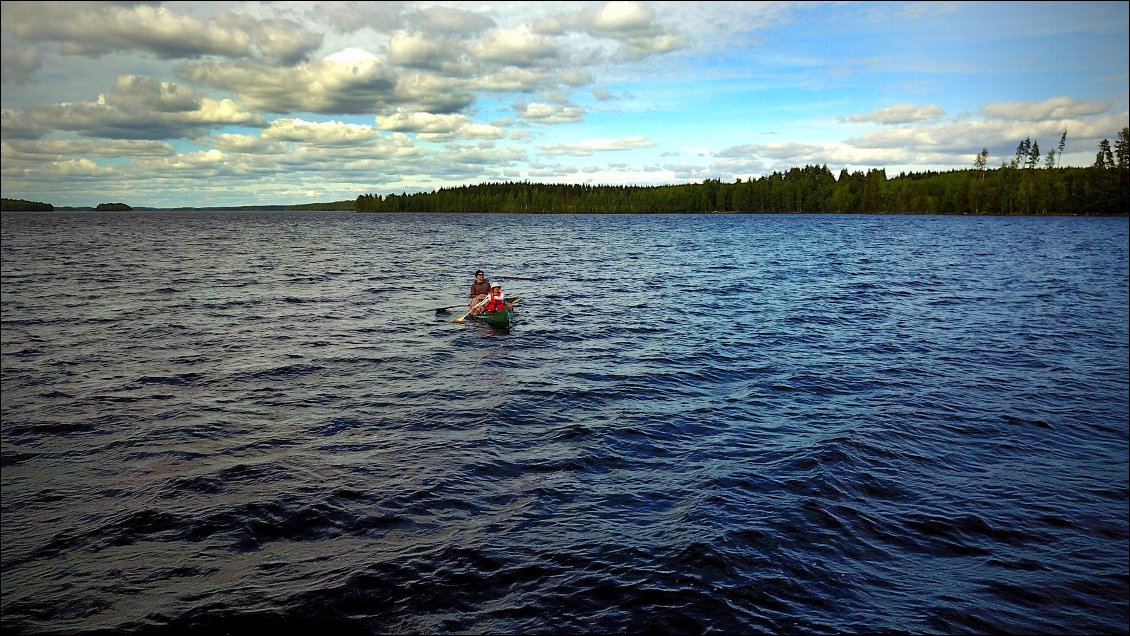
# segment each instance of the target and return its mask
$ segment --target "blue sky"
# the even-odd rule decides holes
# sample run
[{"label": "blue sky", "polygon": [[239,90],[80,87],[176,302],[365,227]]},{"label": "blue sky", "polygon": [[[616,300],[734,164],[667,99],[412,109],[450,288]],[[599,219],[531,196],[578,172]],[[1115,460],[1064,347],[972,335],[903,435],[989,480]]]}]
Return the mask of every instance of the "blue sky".
[{"label": "blue sky", "polygon": [[1059,166],[1091,165],[1101,139],[1113,140],[1130,121],[1128,59],[1130,25],[1127,2],[275,2],[4,2],[2,6],[2,196],[71,207],[121,201],[135,206],[225,206],[308,203],[498,181],[646,185],[755,178],[805,165],[826,165],[834,174],[883,168],[889,174],[970,168],[983,147],[993,168],[1007,162],[1023,139],[1031,138],[1046,156],[1068,134]]}]

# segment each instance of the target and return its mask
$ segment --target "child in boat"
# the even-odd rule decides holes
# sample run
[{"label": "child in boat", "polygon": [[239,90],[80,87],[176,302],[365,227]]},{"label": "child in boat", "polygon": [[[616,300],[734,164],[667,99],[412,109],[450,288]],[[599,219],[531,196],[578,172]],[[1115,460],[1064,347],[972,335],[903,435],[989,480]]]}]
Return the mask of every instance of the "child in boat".
[{"label": "child in boat", "polygon": [[501,283],[497,281],[490,282],[490,290],[486,304],[483,308],[483,312],[491,312],[498,311],[504,308],[512,308],[512,304],[505,302],[501,287]]}]

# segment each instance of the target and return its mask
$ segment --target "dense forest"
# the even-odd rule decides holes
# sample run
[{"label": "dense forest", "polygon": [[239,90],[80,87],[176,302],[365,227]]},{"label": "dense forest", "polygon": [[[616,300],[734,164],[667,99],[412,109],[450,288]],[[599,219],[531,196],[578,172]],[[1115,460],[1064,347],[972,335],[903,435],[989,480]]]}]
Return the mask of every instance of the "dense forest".
[{"label": "dense forest", "polygon": [[[469,185],[416,194],[362,195],[355,201],[358,212],[614,213],[890,213],[1030,215],[1127,215],[1130,166],[1130,129],[1123,128],[1113,149],[1107,140],[1101,141],[1094,165],[1084,168],[1055,167],[1056,150],[1041,155],[1038,144],[1026,139],[1019,144],[1015,157],[998,169],[986,168],[987,150],[981,150],[972,169],[904,174],[889,179],[883,169],[854,172],[841,171],[838,178],[825,166],[808,166],[732,183],[710,180],[695,184],[652,186],[572,185],[515,182]],[[1066,130],[1059,144],[1060,154],[1066,139]]]}]

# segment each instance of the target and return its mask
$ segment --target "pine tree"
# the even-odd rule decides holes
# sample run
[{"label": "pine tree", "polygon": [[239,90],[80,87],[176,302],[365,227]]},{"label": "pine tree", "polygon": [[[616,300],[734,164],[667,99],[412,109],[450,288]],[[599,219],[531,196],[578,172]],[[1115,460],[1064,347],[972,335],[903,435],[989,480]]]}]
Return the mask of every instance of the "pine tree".
[{"label": "pine tree", "polygon": [[1026,168],[1033,168],[1038,167],[1041,156],[1038,144],[1038,142],[1033,142],[1029,148],[1026,164]]},{"label": "pine tree", "polygon": [[1099,142],[1099,150],[1096,156],[1094,167],[1105,169],[1113,168],[1115,164],[1109,140],[1104,139]]},{"label": "pine tree", "polygon": [[1019,143],[1014,156],[1010,164],[1011,168],[1018,168],[1020,165],[1023,158],[1027,158],[1029,154],[1031,146],[1031,140],[1027,137]]},{"label": "pine tree", "polygon": [[1114,146],[1115,167],[1124,170],[1130,168],[1130,127],[1124,127],[1120,132]]}]

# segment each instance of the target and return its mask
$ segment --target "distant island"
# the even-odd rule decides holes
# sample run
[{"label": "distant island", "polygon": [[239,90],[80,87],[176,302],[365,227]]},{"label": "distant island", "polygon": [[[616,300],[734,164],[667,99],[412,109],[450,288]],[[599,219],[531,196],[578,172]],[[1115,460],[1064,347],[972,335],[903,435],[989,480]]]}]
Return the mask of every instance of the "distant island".
[{"label": "distant island", "polygon": [[[524,182],[483,183],[408,194],[364,194],[352,200],[294,205],[269,205],[214,208],[133,208],[123,203],[99,203],[97,210],[355,211],[365,213],[789,213],[1037,215],[1127,215],[1130,208],[1130,128],[1123,127],[1113,148],[1105,138],[1100,144],[1095,163],[1088,167],[1056,167],[1056,151],[1041,155],[1038,145],[1027,139],[1021,142],[1013,159],[997,169],[986,168],[987,149],[979,153],[972,169],[901,174],[888,179],[885,169],[850,172],[843,168],[837,177],[825,166],[806,166],[727,184],[711,178],[699,183],[650,186],[552,184]],[[54,208],[51,204],[3,198],[3,210],[77,210],[89,208]],[[1067,135],[1065,130],[1059,146],[1060,155]]]},{"label": "distant island", "polygon": [[50,204],[41,202],[36,202],[18,199],[12,199],[4,198],[0,200],[0,211],[52,211],[56,208]]},{"label": "distant island", "polygon": [[0,202],[2,211],[204,211],[213,210],[236,211],[299,211],[303,210],[324,211],[356,211],[355,200],[350,200],[326,203],[315,203],[292,205],[264,205],[209,207],[190,207],[186,206],[170,207],[135,207],[122,203],[101,203],[96,206],[53,206],[53,204],[15,199],[2,198]]}]

